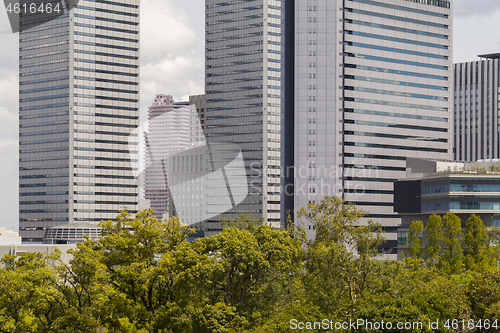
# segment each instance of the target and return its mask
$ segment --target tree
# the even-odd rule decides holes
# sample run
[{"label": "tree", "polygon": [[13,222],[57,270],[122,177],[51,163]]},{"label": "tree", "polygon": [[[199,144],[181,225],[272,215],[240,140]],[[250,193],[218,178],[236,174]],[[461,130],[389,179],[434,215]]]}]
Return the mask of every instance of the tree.
[{"label": "tree", "polygon": [[452,212],[448,212],[443,218],[443,238],[442,238],[444,246],[443,253],[439,264],[441,269],[448,274],[457,274],[463,271],[464,267],[463,260],[463,250],[461,240],[461,219]]},{"label": "tree", "polygon": [[422,221],[418,220],[412,222],[409,229],[407,243],[406,245],[409,253],[412,258],[416,259],[421,257],[422,249],[422,233],[424,229],[424,225]]},{"label": "tree", "polygon": [[316,239],[308,245],[306,261],[307,274],[304,278],[305,289],[310,291],[307,296],[310,302],[318,306],[326,312],[334,316],[345,317],[352,316],[357,303],[361,300],[375,278],[381,261],[372,260],[379,255],[378,249],[384,240],[381,234],[380,224],[370,221],[365,225],[360,225],[359,220],[365,213],[352,204],[348,203],[337,197],[326,197],[319,203],[312,203],[300,210],[298,214],[299,218],[305,218],[316,227]]},{"label": "tree", "polygon": [[427,242],[425,246],[425,252],[429,261],[431,265],[435,265],[438,263],[439,259],[442,249],[441,243],[443,238],[443,224],[441,216],[434,214],[432,214],[428,219],[425,229],[426,234],[427,238]]},{"label": "tree", "polygon": [[482,272],[492,269],[493,265],[492,250],[488,240],[488,234],[483,222],[478,215],[472,214],[467,221],[464,236],[464,242],[466,247],[465,254],[465,264],[467,269]]},{"label": "tree", "polygon": [[[292,238],[290,233],[285,230],[273,229],[266,225],[261,225],[252,232],[236,228],[225,228],[220,234],[207,238],[196,239],[184,253],[180,263],[184,268],[182,279],[182,284],[188,287],[188,297],[194,300],[197,305],[197,309],[204,309],[194,315],[195,325],[202,332],[201,326],[207,327],[208,323],[212,323],[211,329],[206,328],[206,332],[216,328],[222,332],[223,325],[231,325],[235,327],[250,327],[259,323],[273,313],[277,303],[287,299],[289,284],[296,278],[301,267],[303,251],[299,240]],[[229,323],[223,324],[230,316],[234,319]],[[214,304],[219,304],[219,308],[213,308]]]}]

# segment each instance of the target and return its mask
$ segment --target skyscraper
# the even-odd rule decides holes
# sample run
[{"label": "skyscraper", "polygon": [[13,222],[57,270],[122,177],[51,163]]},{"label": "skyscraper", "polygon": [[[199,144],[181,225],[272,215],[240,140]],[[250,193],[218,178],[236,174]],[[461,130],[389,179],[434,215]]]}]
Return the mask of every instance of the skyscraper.
[{"label": "skyscraper", "polygon": [[[396,228],[401,221],[393,209],[393,181],[405,176],[405,157],[450,159],[452,152],[452,14],[451,2],[444,0],[329,0],[301,1],[285,1],[284,73],[283,144],[283,210],[295,210],[313,201],[319,202],[326,195],[340,196],[369,212],[366,218],[381,222],[387,234],[387,250],[397,245]],[[308,235],[314,237],[314,225],[305,225]]]},{"label": "skyscraper", "polygon": [[139,0],[81,0],[75,8],[58,18],[21,32],[19,36],[20,78],[20,233],[24,240],[41,241],[45,228],[75,222],[87,222],[96,223],[102,220],[115,218],[120,207],[127,206],[132,213],[137,209],[138,195],[138,185],[134,173],[137,161],[138,137],[130,136],[139,123]]},{"label": "skyscraper", "polygon": [[229,211],[211,221],[210,229],[219,228],[216,223],[219,218],[234,218],[243,213],[251,214],[255,217],[262,217],[266,222],[280,224],[280,127],[281,101],[281,1],[275,0],[241,1],[206,0],[206,71],[205,82],[206,92],[205,131],[207,142],[213,146],[212,153],[215,159],[227,153],[224,145],[236,144],[241,148],[248,178],[249,195],[243,202]]},{"label": "skyscraper", "polygon": [[455,114],[454,131],[454,160],[473,161],[500,158],[500,127],[499,100],[500,90],[499,77],[500,71],[499,64],[500,54],[479,55],[481,60],[454,64],[454,110]]},{"label": "skyscraper", "polygon": [[190,110],[188,102],[175,102],[170,95],[158,94],[148,111],[148,132],[145,136],[145,160],[144,183],[144,191],[145,199],[150,201],[151,206],[154,210],[154,214],[158,219],[162,219],[167,210],[167,199],[169,196],[169,159],[171,155],[188,148],[190,141]]}]

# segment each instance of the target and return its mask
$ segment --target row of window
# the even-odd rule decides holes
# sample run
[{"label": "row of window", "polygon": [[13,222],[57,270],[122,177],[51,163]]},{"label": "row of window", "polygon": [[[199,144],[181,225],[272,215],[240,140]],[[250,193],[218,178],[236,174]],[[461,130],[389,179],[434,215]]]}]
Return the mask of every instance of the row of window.
[{"label": "row of window", "polygon": [[240,91],[245,91],[250,90],[261,89],[264,87],[261,85],[257,86],[253,86],[239,87],[227,89],[217,90],[209,90],[205,92],[208,94],[214,94],[231,92]]},{"label": "row of window", "polygon": [[383,105],[387,105],[406,108],[411,108],[431,110],[438,111],[448,112],[448,108],[442,107],[437,107],[428,105],[424,105],[404,103],[397,102],[385,101],[369,99],[355,98],[348,97],[344,98],[345,101],[349,101],[363,103]]},{"label": "row of window", "polygon": [[228,19],[221,20],[209,22],[206,22],[206,26],[210,26],[214,25],[231,23],[241,21],[247,20],[258,19],[263,17],[263,14],[256,14],[254,15],[250,15]]},{"label": "row of window", "polygon": [[405,28],[387,25],[375,23],[373,22],[369,22],[358,20],[346,19],[345,22],[347,23],[361,25],[366,26],[383,29],[390,30],[407,33],[415,34],[432,37],[444,39],[448,39],[448,35],[434,33],[425,31]]},{"label": "row of window", "polygon": [[391,138],[395,139],[414,140],[418,141],[439,142],[445,143],[449,141],[448,140],[443,138],[438,138],[426,137],[406,135],[391,134],[383,133],[376,133],[356,131],[344,131],[345,136],[346,135],[351,135],[371,137]]},{"label": "row of window", "polygon": [[61,121],[55,121],[40,123],[22,124],[20,124],[20,128],[36,127],[43,126],[50,126],[55,125],[68,124],[68,120],[65,120]]},{"label": "row of window", "polygon": [[356,31],[351,31],[345,30],[344,33],[352,35],[365,37],[378,39],[385,40],[402,43],[411,44],[430,47],[442,49],[448,49],[448,46],[420,41],[393,37],[384,35],[373,34],[364,32]]},{"label": "row of window", "polygon": [[139,119],[139,116],[137,115],[132,116],[115,114],[96,113],[94,112],[76,111],[75,114],[78,115],[84,115],[96,117],[118,118],[121,119],[131,119],[135,120]]},{"label": "row of window", "polygon": [[138,48],[136,47],[130,47],[115,45],[98,43],[94,42],[90,42],[86,41],[75,40],[74,43],[77,44],[92,46],[107,48],[117,49],[131,51],[138,51]]},{"label": "row of window", "polygon": [[489,192],[491,193],[496,192],[500,192],[500,185],[482,184],[441,184],[443,185],[438,185],[422,186],[421,190],[421,194],[441,193],[454,192]]},{"label": "row of window", "polygon": [[107,4],[118,6],[120,6],[130,8],[138,9],[139,7],[138,5],[130,4],[122,2],[111,1],[107,0],[86,0],[90,2],[91,2]]},{"label": "row of window", "polygon": [[[114,101],[118,101],[134,103],[138,102],[138,99],[133,99],[121,98],[102,96],[98,95],[78,94],[75,93],[74,96],[75,97],[92,99],[109,100]],[[42,98],[45,99],[47,98]]]},{"label": "row of window", "polygon": [[405,124],[389,123],[359,120],[345,119],[343,123],[350,124],[374,126],[376,126],[394,128],[413,129],[418,130],[429,131],[444,132],[448,132],[448,128],[429,127],[425,126],[407,125]]},{"label": "row of window", "polygon": [[18,41],[22,42],[27,42],[31,41],[44,39],[57,37],[69,35],[69,32],[65,31],[67,32],[62,32],[45,35],[35,36],[34,37],[22,38]]},{"label": "row of window", "polygon": [[134,39],[119,37],[114,36],[97,34],[93,33],[88,33],[77,31],[75,31],[74,34],[77,35],[82,36],[99,38],[106,39],[116,40],[126,42],[134,43],[138,43],[138,39]]},{"label": "row of window", "polygon": [[262,27],[263,25],[263,23],[254,23],[252,24],[243,25],[239,25],[232,27],[223,28],[212,30],[208,30],[206,31],[206,35],[215,34],[225,32],[236,31],[241,30],[245,30]]},{"label": "row of window", "polygon": [[[33,32],[40,31],[55,29],[56,28],[69,26],[69,23],[65,22],[67,23],[59,23],[52,25],[50,25],[46,26],[46,25],[34,27],[26,30],[21,31],[20,34],[25,34]],[[62,15],[67,17],[67,13],[66,15]]]},{"label": "row of window", "polygon": [[136,159],[126,158],[107,158],[103,157],[85,156],[74,156],[75,159],[90,160],[106,161],[121,162],[129,162],[136,163],[137,161]]},{"label": "row of window", "polygon": [[24,98],[19,100],[21,102],[27,102],[43,100],[51,99],[64,98],[68,98],[69,96],[69,94],[67,92],[66,94],[62,94],[45,96],[41,96],[28,98]]},{"label": "row of window", "polygon": [[448,91],[448,87],[439,86],[409,82],[392,80],[386,79],[382,79],[373,77],[369,77],[350,75],[344,75],[344,79],[349,79],[362,81],[382,83],[389,84],[397,85],[414,87],[421,88],[432,89],[437,90]]},{"label": "row of window", "polygon": [[366,110],[356,109],[345,109],[344,111],[346,112],[362,114],[373,115],[386,116],[412,119],[425,120],[444,122],[448,122],[447,118],[428,116],[409,114],[396,113],[383,111]]},{"label": "row of window", "polygon": [[411,23],[424,25],[441,28],[448,29],[448,25],[433,22],[414,19],[401,16],[384,14],[375,12],[357,9],[349,8],[343,8],[347,12],[365,15],[374,17],[378,17],[388,19],[399,21],[407,22]]},{"label": "row of window", "polygon": [[354,142],[345,142],[344,145],[347,146],[363,147],[372,148],[393,149],[400,150],[421,151],[430,152],[444,153],[448,153],[448,149],[444,149],[430,148],[424,147],[402,146],[396,145],[374,144],[372,143]]},{"label": "row of window", "polygon": [[89,68],[75,67],[74,69],[78,71],[82,71],[96,73],[111,74],[116,75],[129,76],[134,77],[138,77],[138,74],[134,73],[126,72],[112,71],[106,70],[102,70]]},{"label": "row of window", "polygon": [[70,192],[66,191],[55,191],[53,192],[34,192],[20,193],[20,196],[42,196],[59,195],[66,195]]},{"label": "row of window", "polygon": [[397,96],[416,98],[423,99],[437,100],[444,101],[448,101],[448,98],[446,97],[435,96],[422,94],[416,94],[404,92],[389,90],[375,89],[371,88],[359,87],[345,86],[344,89],[346,90],[359,91],[363,92],[381,94]]},{"label": "row of window", "polygon": [[211,17],[223,15],[227,15],[236,13],[254,10],[262,9],[263,7],[263,5],[259,5],[255,6],[240,8],[229,10],[215,12],[209,13],[206,14],[206,17]]},{"label": "row of window", "polygon": [[38,71],[30,72],[20,73],[20,77],[24,77],[28,76],[39,75],[43,74],[59,72],[64,71],[68,71],[69,69],[69,67],[63,67],[65,68],[60,68],[50,69]]},{"label": "row of window", "polygon": [[[255,81],[259,81],[263,79],[263,77],[261,76],[258,76],[254,77],[236,78],[228,80],[220,81],[207,82],[208,87],[209,86],[213,85],[232,84],[236,84],[242,82]],[[273,80],[274,79],[280,80],[280,78],[274,78],[273,76]],[[271,77],[268,77],[268,79],[271,79]]]},{"label": "row of window", "polygon": [[69,141],[68,138],[58,138],[56,139],[47,139],[43,140],[25,141],[20,141],[19,145],[24,145],[41,144],[49,143],[62,142],[67,142]]},{"label": "row of window", "polygon": [[406,71],[384,68],[369,66],[349,64],[345,64],[344,67],[349,68],[355,68],[363,70],[373,71],[378,72],[394,74],[403,75],[433,79],[448,81],[448,77],[444,76],[435,75],[415,72]]},{"label": "row of window", "polygon": [[104,135],[123,136],[138,136],[127,132],[119,132],[103,131],[99,131],[87,129],[75,129],[74,132],[79,133],[95,134],[100,135]]},{"label": "row of window", "polygon": [[431,211],[442,210],[446,211],[451,210],[493,210],[497,211],[500,210],[500,202],[436,202],[434,203],[421,203],[421,211]]},{"label": "row of window", "polygon": [[63,80],[69,80],[69,76],[63,76],[59,77],[56,77],[40,79],[36,80],[26,81],[22,81],[21,80],[20,85],[25,85],[34,84],[51,82]]},{"label": "row of window", "polygon": [[69,45],[69,41],[65,40],[67,41],[62,41],[49,43],[43,44],[35,45],[20,47],[19,50],[21,51],[25,51],[30,50],[43,48],[55,46],[65,45]]},{"label": "row of window", "polygon": [[134,60],[138,60],[138,57],[136,56],[131,56],[118,54],[99,52],[97,52],[93,50],[84,50],[74,49],[75,53],[91,54],[92,55],[108,57],[116,58],[120,58]]},{"label": "row of window", "polygon": [[20,133],[20,136],[35,136],[42,135],[55,134],[68,133],[68,131],[67,129],[63,130],[65,129],[61,130],[54,130],[46,131],[30,132]]},{"label": "row of window", "polygon": [[386,62],[402,64],[414,66],[419,67],[423,67],[442,70],[448,70],[447,66],[436,65],[434,64],[411,61],[410,61],[399,59],[382,57],[362,54],[345,52],[343,56],[349,57],[353,57],[371,60]]},{"label": "row of window", "polygon": [[346,45],[364,48],[391,52],[407,54],[415,55],[425,57],[427,57],[439,59],[444,59],[444,60],[448,59],[448,56],[440,55],[431,53],[421,52],[404,49],[395,48],[377,45],[366,44],[364,43],[346,41],[343,45]]},{"label": "row of window", "polygon": [[91,77],[81,76],[75,76],[74,78],[77,80],[83,80],[96,82],[111,83],[121,84],[130,85],[138,85],[138,81],[128,81],[116,80],[100,78]]},{"label": "row of window", "polygon": [[[440,13],[414,8],[384,3],[371,0],[348,0],[351,1],[361,3],[388,8],[399,10],[416,13],[422,14],[439,17],[446,18],[448,18],[448,16],[449,15]],[[415,1],[413,2],[417,2],[419,1]]]},{"label": "row of window", "polygon": [[242,56],[246,56],[254,54],[262,54],[264,50],[260,49],[258,50],[257,50],[242,52],[235,53],[225,54],[214,56],[206,57],[206,60],[210,60],[226,58]]},{"label": "row of window", "polygon": [[21,90],[20,93],[21,94],[31,93],[45,91],[55,90],[68,89],[68,85],[64,85],[60,86],[53,86],[43,87],[35,89]]},{"label": "row of window", "polygon": [[76,5],[75,8],[88,10],[91,11],[101,12],[105,13],[121,15],[134,17],[138,17],[140,15],[136,13],[125,12],[112,10],[96,7],[92,7],[80,5]]},{"label": "row of window", "polygon": [[224,41],[237,39],[244,38],[249,38],[263,35],[263,32],[261,31],[259,32],[248,33],[237,35],[227,36],[210,39],[208,39],[207,38],[206,43],[210,43]]}]

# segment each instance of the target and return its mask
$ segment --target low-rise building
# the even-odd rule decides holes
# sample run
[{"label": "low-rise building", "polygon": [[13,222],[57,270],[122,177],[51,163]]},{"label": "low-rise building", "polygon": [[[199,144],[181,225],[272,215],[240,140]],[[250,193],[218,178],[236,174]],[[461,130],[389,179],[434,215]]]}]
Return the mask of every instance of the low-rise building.
[{"label": "low-rise building", "polygon": [[500,163],[496,161],[479,161],[475,163],[465,162],[436,161],[407,158],[407,178],[396,181],[394,185],[394,203],[395,209],[401,216],[401,225],[398,231],[398,259],[403,258],[406,249],[409,227],[413,221],[420,220],[425,224],[431,214],[446,215],[450,210],[462,220],[462,229],[472,213],[479,216],[486,226],[500,226]]}]

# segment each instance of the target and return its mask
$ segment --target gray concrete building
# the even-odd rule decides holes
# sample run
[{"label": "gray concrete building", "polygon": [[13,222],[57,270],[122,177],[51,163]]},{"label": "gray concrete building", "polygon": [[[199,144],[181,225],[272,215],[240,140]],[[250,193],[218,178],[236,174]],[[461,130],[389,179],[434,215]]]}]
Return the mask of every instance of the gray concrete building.
[{"label": "gray concrete building", "polygon": [[[356,204],[369,213],[364,220],[371,219],[382,222],[388,241],[384,249],[390,251],[396,247],[400,217],[394,210],[394,195],[393,182],[405,175],[405,157],[418,157],[438,159],[452,159],[453,96],[452,91],[452,3],[445,0],[349,0],[340,1],[320,0],[290,0],[284,2],[284,37],[283,66],[284,70],[283,141],[283,156],[282,217],[289,211],[296,213],[299,208],[313,201],[318,202],[326,195],[336,195]],[[305,225],[309,237],[314,237],[315,232],[312,225]]]},{"label": "gray concrete building", "polygon": [[471,161],[491,159],[498,159],[500,155],[500,139],[499,135],[500,129],[499,99],[500,89],[500,72],[499,65],[500,53],[494,54],[480,55],[481,60],[454,64],[454,111],[455,115],[454,128],[454,160]]},{"label": "gray concrete building", "polygon": [[115,218],[120,207],[127,206],[131,212],[137,211],[138,185],[133,173],[138,157],[138,137],[128,137],[139,124],[139,0],[94,1],[81,0],[75,8],[58,18],[21,32],[19,38],[20,100],[20,157],[20,233],[24,240],[41,242],[45,229],[57,225],[78,222],[96,223],[102,220]]},{"label": "gray concrete building", "polygon": [[206,66],[205,85],[206,89],[205,112],[205,132],[207,141],[213,148],[211,152],[216,160],[226,154],[225,145],[238,145],[243,153],[248,179],[248,190],[249,194],[245,200],[220,216],[212,219],[214,229],[221,228],[216,222],[221,218],[234,218],[243,213],[251,214],[255,217],[263,218],[265,222],[279,225],[280,217],[280,158],[281,72],[281,0],[238,1],[206,0]]}]

